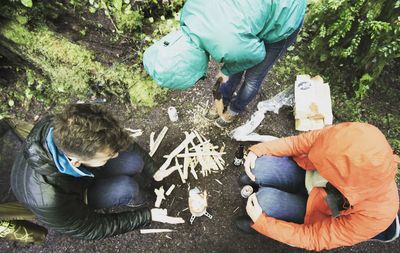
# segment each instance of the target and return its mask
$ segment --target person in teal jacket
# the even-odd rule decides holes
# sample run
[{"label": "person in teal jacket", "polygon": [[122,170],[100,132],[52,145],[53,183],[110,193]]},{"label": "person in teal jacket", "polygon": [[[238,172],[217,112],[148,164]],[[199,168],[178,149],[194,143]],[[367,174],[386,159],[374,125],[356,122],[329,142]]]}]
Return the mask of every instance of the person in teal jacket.
[{"label": "person in teal jacket", "polygon": [[[214,104],[210,109],[206,117],[216,120],[216,124],[221,127],[225,127],[235,119],[245,108],[257,94],[266,75],[273,65],[285,52],[294,41],[303,21],[306,8],[306,0],[188,0],[182,8],[180,22],[180,29],[170,33],[154,44],[145,51],[143,61],[145,69],[156,82],[163,87],[174,89],[185,89],[191,87],[201,78],[206,75],[208,64],[209,56],[223,65],[217,77],[223,80],[220,90],[226,110],[219,116]],[[243,74],[245,79],[239,89]]]}]

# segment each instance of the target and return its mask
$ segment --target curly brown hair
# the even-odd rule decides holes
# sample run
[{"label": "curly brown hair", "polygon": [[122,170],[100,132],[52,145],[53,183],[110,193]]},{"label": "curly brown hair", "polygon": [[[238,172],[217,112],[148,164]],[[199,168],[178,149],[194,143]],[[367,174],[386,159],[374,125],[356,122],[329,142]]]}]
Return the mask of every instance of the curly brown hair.
[{"label": "curly brown hair", "polygon": [[54,129],[53,136],[55,145],[64,152],[70,155],[75,155],[85,159],[90,159],[94,157],[97,152],[102,151],[108,148],[113,152],[119,152],[127,148],[131,142],[131,138],[124,130],[117,120],[108,112],[102,109],[99,105],[89,104],[73,104],[66,107],[62,112],[55,115],[53,125]]}]

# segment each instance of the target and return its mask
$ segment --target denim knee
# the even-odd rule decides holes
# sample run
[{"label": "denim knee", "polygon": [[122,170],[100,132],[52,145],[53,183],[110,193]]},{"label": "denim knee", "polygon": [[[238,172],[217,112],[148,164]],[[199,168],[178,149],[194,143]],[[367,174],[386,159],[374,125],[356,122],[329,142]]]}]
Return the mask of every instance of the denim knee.
[{"label": "denim knee", "polygon": [[[293,167],[297,166],[289,157],[283,156],[274,156],[266,155],[260,157],[256,159],[255,166],[252,170],[252,171],[256,178],[256,183],[261,183],[265,177],[271,174],[267,172],[273,172],[270,170],[279,170],[280,168],[287,167]],[[275,173],[270,173],[273,174]]]},{"label": "denim knee", "polygon": [[256,178],[255,182],[261,186],[272,187],[288,192],[297,193],[301,192],[302,193],[306,192],[305,187],[305,171],[298,166],[290,157],[266,156],[262,156],[256,160],[255,167],[252,171]]},{"label": "denim knee", "polygon": [[144,166],[144,161],[140,154],[136,152],[124,151],[119,153],[118,157],[109,160],[104,167],[104,171],[108,171],[104,174],[111,175],[132,175],[143,172],[142,171]]},{"label": "denim knee", "polygon": [[88,205],[96,209],[105,208],[109,208],[115,206],[124,205],[133,200],[139,195],[139,186],[137,182],[132,178],[128,176],[116,176],[114,177],[97,179],[90,185],[87,191]]},{"label": "denim knee", "polygon": [[257,193],[256,192],[257,199],[262,209],[268,216],[279,219],[300,224],[304,222],[304,218],[306,210],[307,197],[299,194],[295,194],[289,193],[270,187],[261,187]]}]

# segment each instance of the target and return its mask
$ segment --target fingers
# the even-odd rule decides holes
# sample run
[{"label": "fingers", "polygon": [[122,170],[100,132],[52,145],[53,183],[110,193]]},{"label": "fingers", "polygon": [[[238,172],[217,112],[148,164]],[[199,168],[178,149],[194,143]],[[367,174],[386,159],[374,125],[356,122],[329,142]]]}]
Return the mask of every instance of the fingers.
[{"label": "fingers", "polygon": [[245,172],[249,178],[253,181],[255,181],[255,177],[253,173],[251,171],[250,166],[246,166],[248,167],[245,167]]},{"label": "fingers", "polygon": [[251,217],[253,209],[254,209],[254,206],[249,196],[246,206],[246,210],[247,214]]},{"label": "fingers", "polygon": [[257,157],[255,157],[255,158],[250,160],[250,168],[253,169],[255,168],[255,164]]},{"label": "fingers", "polygon": [[255,163],[257,158],[258,158],[256,154],[255,153],[250,151],[247,155],[244,165],[245,169],[245,171],[248,177],[253,181],[255,181],[255,176],[252,172],[251,170],[255,167]]},{"label": "fingers", "polygon": [[253,207],[254,206],[257,204],[258,204],[257,197],[256,198],[256,193],[254,193],[250,195],[248,201],[250,201]]},{"label": "fingers", "polygon": [[259,157],[255,154],[256,153],[250,151],[248,155],[249,159],[250,167],[252,170],[255,166],[256,159]]},{"label": "fingers", "polygon": [[247,206],[245,207],[252,207],[250,208],[254,207],[254,201],[253,200],[256,195],[255,194],[254,192],[252,195],[250,195],[247,201]]},{"label": "fingers", "polygon": [[246,210],[248,215],[252,220],[254,222],[256,222],[262,213],[262,209],[259,204],[257,198],[256,194],[255,193],[250,196],[249,195],[248,201],[246,206]]},{"label": "fingers", "polygon": [[245,172],[249,178],[253,181],[255,181],[255,176],[251,171],[251,162],[248,160],[246,160],[245,165]]}]

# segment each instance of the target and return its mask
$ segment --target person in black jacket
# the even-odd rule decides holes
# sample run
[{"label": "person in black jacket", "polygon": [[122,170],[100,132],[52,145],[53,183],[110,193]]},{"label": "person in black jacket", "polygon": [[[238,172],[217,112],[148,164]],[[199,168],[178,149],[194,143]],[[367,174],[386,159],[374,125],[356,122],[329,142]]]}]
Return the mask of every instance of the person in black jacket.
[{"label": "person in black jacket", "polygon": [[103,238],[127,232],[147,225],[153,221],[172,223],[184,223],[183,219],[167,216],[166,210],[158,209],[151,209],[144,207],[129,211],[117,213],[102,213],[95,210],[124,205],[129,206],[138,206],[143,204],[143,193],[135,179],[136,175],[143,175],[148,178],[152,177],[154,170],[151,157],[137,144],[132,142],[129,136],[113,117],[98,106],[89,104],[74,104],[66,107],[64,111],[54,116],[47,116],[37,123],[28,136],[13,166],[11,177],[11,187],[17,199],[34,213],[43,224],[62,233],[70,235],[77,238],[90,240]]}]

